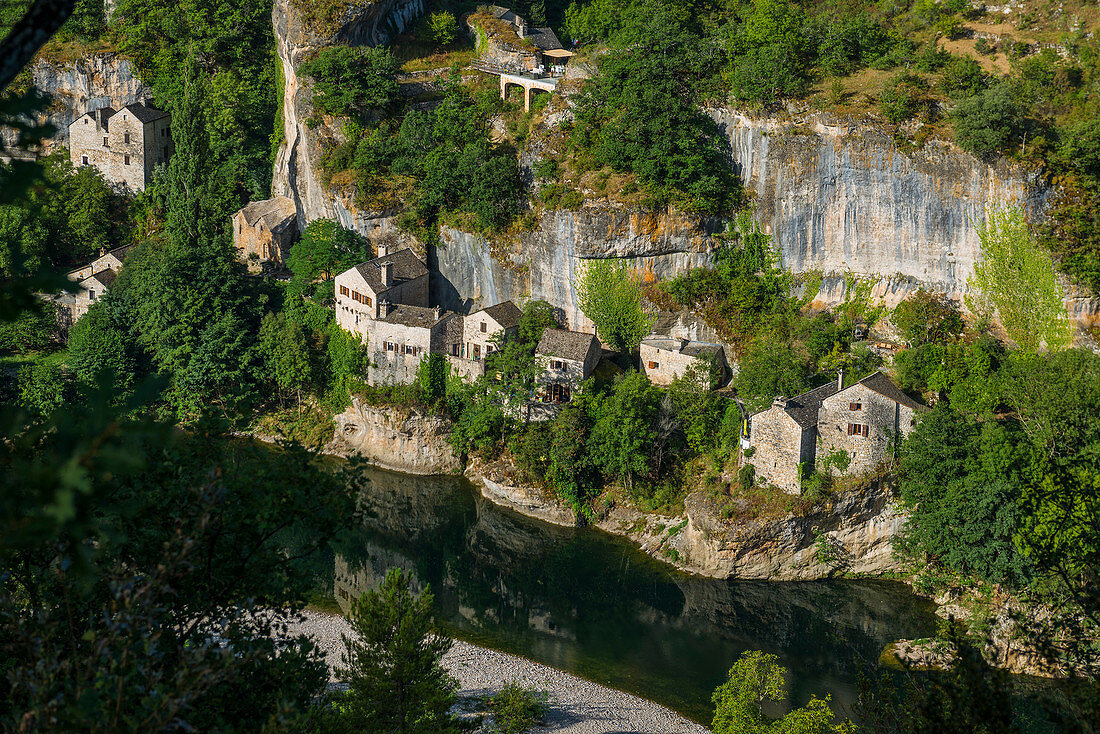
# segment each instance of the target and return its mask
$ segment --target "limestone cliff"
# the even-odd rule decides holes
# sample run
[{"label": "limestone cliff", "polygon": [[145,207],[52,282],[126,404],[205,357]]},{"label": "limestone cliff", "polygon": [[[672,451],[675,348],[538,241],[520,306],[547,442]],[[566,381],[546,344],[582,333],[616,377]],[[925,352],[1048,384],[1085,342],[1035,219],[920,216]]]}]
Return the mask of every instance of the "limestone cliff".
[{"label": "limestone cliff", "polygon": [[821,296],[826,303],[843,297],[843,275],[847,272],[876,279],[876,294],[896,303],[919,285],[960,297],[981,253],[977,229],[990,205],[1018,203],[1039,214],[1049,192],[1035,170],[1001,160],[991,165],[942,142],[929,141],[917,150],[903,151],[885,130],[871,122],[830,118],[818,113],[791,118],[755,117],[726,108],[709,111],[729,139],[734,168],[756,197],[756,215],[766,231],[773,235],[785,269],[798,273],[816,270],[835,276],[826,280]]},{"label": "limestone cliff", "polygon": [[437,415],[426,415],[412,410],[404,412],[391,408],[375,408],[354,398],[351,407],[334,417],[335,433],[333,440],[325,449],[325,453],[343,456],[358,455],[383,468],[418,475],[451,474],[461,470],[461,462],[447,441],[451,423]]},{"label": "limestone cliff", "polygon": [[[58,63],[40,58],[30,69],[33,87],[51,97],[51,103],[45,115],[38,122],[52,124],[56,129],[55,134],[43,143],[44,152],[48,154],[59,147],[66,147],[68,142],[68,125],[89,110],[110,106],[117,109],[140,100],[152,93],[138,77],[136,69],[129,60],[116,53],[96,53],[71,62]],[[0,128],[0,143],[5,147],[13,142],[10,131]]]},{"label": "limestone cliff", "polygon": [[325,191],[318,177],[322,135],[327,134],[339,135],[339,131],[312,130],[305,124],[311,113],[312,92],[297,74],[298,67],[315,49],[336,43],[355,45],[376,45],[390,42],[423,13],[423,0],[379,0],[375,2],[355,0],[349,4],[342,21],[332,34],[323,34],[315,27],[306,23],[291,0],[274,0],[272,18],[277,52],[282,74],[282,118],[284,138],[276,156],[272,186],[273,196],[286,196],[295,202],[300,227],[317,218],[334,218],[349,226],[356,224],[354,216]]}]

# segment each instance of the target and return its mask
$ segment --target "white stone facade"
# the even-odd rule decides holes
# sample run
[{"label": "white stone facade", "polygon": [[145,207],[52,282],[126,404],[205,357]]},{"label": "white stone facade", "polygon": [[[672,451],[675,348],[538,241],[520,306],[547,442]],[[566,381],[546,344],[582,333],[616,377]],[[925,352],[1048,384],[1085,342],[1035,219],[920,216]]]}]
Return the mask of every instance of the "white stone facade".
[{"label": "white stone facade", "polygon": [[136,102],[117,111],[108,107],[91,111],[74,120],[69,127],[70,160],[75,167],[94,165],[107,180],[135,192],[142,191],[152,181],[154,167],[167,163],[173,150],[170,114]]}]

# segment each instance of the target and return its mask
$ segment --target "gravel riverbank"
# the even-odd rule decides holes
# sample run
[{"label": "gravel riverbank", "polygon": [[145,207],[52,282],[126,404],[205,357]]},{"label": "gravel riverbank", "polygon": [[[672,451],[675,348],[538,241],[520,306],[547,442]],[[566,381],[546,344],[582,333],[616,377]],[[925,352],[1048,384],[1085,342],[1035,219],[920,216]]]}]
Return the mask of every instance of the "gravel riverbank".
[{"label": "gravel riverbank", "polygon": [[[513,679],[525,686],[545,691],[549,694],[550,712],[546,722],[534,731],[564,734],[706,734],[707,729],[658,704],[620,691],[608,688],[529,660],[462,642],[457,640],[444,659],[444,665],[459,680],[461,698],[478,697],[494,692]],[[350,633],[350,627],[343,617],[307,610],[305,622],[291,626],[296,631],[310,636],[325,653],[330,667],[338,665],[343,649],[341,634]]]}]

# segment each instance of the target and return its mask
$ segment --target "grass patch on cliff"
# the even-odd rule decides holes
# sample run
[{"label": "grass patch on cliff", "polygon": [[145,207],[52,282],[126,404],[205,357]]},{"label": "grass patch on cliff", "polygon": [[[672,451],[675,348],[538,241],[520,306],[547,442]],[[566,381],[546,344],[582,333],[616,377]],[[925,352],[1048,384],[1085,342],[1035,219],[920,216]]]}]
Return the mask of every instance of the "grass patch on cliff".
[{"label": "grass patch on cliff", "polygon": [[332,415],[320,406],[307,404],[297,408],[291,408],[264,413],[257,419],[251,431],[257,434],[294,441],[306,446],[313,447],[323,446],[333,439],[335,430]]}]

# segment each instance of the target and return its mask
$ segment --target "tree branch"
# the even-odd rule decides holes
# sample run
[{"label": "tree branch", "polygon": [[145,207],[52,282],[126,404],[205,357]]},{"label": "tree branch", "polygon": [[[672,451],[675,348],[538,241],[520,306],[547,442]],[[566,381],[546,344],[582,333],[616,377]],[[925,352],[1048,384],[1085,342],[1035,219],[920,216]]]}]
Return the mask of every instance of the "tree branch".
[{"label": "tree branch", "polygon": [[38,51],[61,27],[73,12],[76,0],[36,0],[0,43],[0,91],[5,90],[12,81],[31,60]]}]

